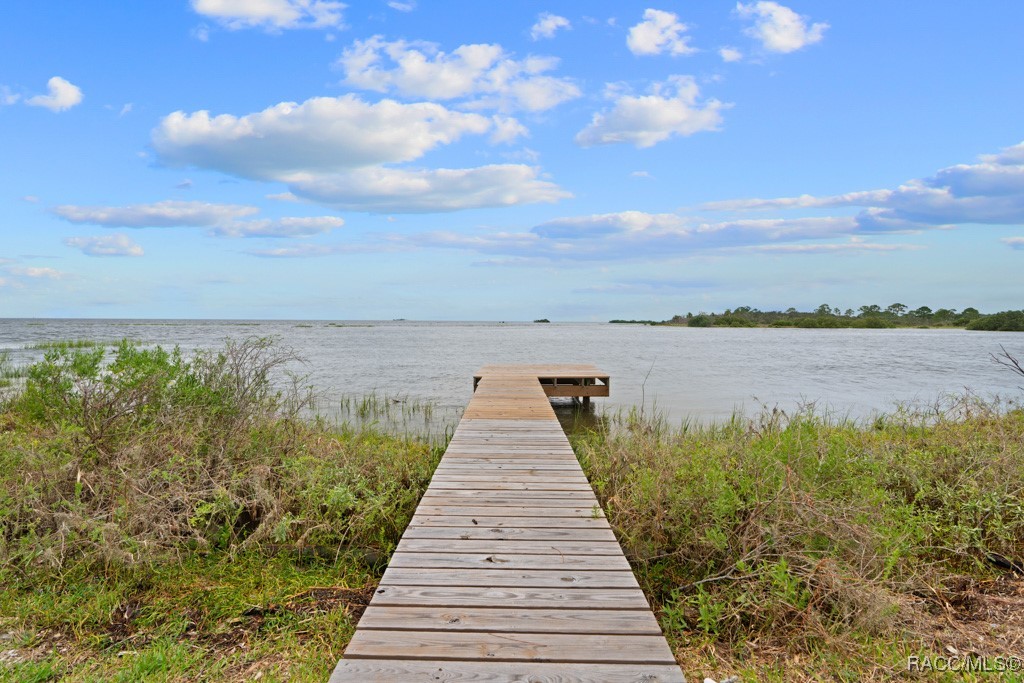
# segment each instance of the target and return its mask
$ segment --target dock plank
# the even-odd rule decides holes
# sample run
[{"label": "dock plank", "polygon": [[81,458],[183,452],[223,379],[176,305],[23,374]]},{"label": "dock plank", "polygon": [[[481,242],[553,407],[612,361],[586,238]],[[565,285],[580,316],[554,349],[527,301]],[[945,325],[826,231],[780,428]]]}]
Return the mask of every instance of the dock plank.
[{"label": "dock plank", "polygon": [[363,659],[344,659],[339,662],[329,683],[345,683],[351,681],[370,683],[394,683],[398,681],[426,681],[446,683],[555,683],[686,683],[677,665],[641,665],[562,663],[463,661]]},{"label": "dock plank", "polygon": [[546,396],[576,389],[579,396],[607,394],[608,377],[589,365],[486,366],[474,377],[475,393],[342,658],[331,677],[331,683],[386,681],[474,681],[532,683],[679,683],[685,681]]}]

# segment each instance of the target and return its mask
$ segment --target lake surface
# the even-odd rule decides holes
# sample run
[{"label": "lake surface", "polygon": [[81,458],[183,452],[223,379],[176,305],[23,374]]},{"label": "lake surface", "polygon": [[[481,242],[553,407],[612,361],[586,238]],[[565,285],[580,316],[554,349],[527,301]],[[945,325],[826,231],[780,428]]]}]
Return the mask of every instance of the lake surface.
[{"label": "lake surface", "polygon": [[729,417],[734,411],[752,414],[765,405],[790,410],[801,403],[816,402],[820,408],[859,418],[892,409],[897,402],[931,402],[944,393],[962,393],[966,388],[984,396],[1024,397],[1024,380],[991,362],[1001,345],[1018,357],[1024,357],[1024,334],[912,329],[882,330],[831,330],[657,327],[587,323],[515,323],[118,320],[0,319],[0,345],[18,363],[40,358],[43,352],[24,348],[47,340],[88,339],[111,342],[127,337],[145,344],[178,345],[185,351],[222,347],[225,338],[276,337],[281,345],[294,349],[308,364],[295,369],[308,375],[328,413],[346,396],[378,395],[432,402],[443,411],[459,412],[471,396],[473,371],[487,363],[592,363],[611,374],[611,398],[594,402],[610,409],[644,404],[662,411],[674,422],[689,419],[708,421]]}]

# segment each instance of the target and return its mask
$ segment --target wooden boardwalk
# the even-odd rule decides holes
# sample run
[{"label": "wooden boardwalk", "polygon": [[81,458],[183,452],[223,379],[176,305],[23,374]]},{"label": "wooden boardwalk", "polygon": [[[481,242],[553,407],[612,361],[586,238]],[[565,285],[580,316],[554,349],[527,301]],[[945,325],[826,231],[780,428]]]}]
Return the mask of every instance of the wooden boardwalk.
[{"label": "wooden boardwalk", "polygon": [[485,366],[477,375],[475,393],[411,522],[330,682],[481,681],[529,683],[681,683],[685,680],[557,420],[540,377],[606,377],[591,366]]}]

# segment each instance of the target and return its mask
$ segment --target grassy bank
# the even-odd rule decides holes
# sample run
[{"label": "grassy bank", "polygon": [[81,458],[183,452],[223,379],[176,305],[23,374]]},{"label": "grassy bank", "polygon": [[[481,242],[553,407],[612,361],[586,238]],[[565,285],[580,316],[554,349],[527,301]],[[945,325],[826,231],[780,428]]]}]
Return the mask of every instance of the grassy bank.
[{"label": "grassy bank", "polygon": [[269,378],[293,358],[262,340],[252,340],[189,359],[161,349],[141,349],[126,343],[109,352],[89,345],[53,345],[43,361],[27,369],[24,387],[5,401],[0,417],[0,583],[6,588],[0,595],[0,679],[27,681],[244,680],[325,681],[431,476],[443,448],[414,438],[336,428],[298,418],[309,396],[299,383],[286,394],[274,389]]},{"label": "grassy bank", "polygon": [[[687,675],[738,673],[746,680],[890,680],[906,676],[908,655],[976,654],[992,657],[1024,653],[1024,411],[960,396],[925,410],[906,410],[863,424],[831,420],[809,411],[789,416],[776,411],[711,427],[686,426],[676,429],[635,412],[612,418],[604,428],[573,438],[575,449]],[[947,680],[971,680],[971,676],[956,672]]]},{"label": "grassy bank", "polygon": [[[0,680],[137,681],[324,681],[339,657],[439,459],[444,443],[380,431],[391,416],[421,418],[429,408],[375,397],[342,399],[342,406],[369,429],[299,419],[312,397],[299,379],[283,393],[271,381],[294,357],[262,340],[251,340],[186,359],[174,352],[133,346],[54,345],[32,368],[9,369],[13,386],[0,408]],[[1020,655],[1024,644],[1024,411],[960,396],[927,409],[902,410],[864,424],[833,420],[809,410],[792,416],[775,411],[718,425],[673,427],[636,411],[606,418],[572,435],[573,445],[689,679],[740,674],[747,681],[904,679],[908,655]],[[958,672],[946,680],[972,680]]]}]

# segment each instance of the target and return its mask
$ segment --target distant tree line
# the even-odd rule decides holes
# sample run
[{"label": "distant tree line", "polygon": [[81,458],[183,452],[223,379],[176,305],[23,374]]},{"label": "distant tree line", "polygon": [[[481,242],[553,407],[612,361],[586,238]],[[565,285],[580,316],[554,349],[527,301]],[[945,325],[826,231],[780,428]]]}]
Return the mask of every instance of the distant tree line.
[{"label": "distant tree line", "polygon": [[971,330],[1024,331],[1024,310],[1012,310],[991,314],[984,314],[971,306],[960,311],[950,308],[931,309],[928,305],[912,309],[901,303],[894,303],[884,308],[878,305],[865,305],[856,309],[848,308],[844,310],[824,304],[809,312],[801,312],[792,307],[782,311],[764,311],[748,306],[743,306],[720,313],[705,313],[677,315],[666,321],[638,320],[612,320],[611,323],[638,323],[654,325],[675,325],[695,327],[787,327],[810,328],[885,328],[908,327],[961,327]]}]

